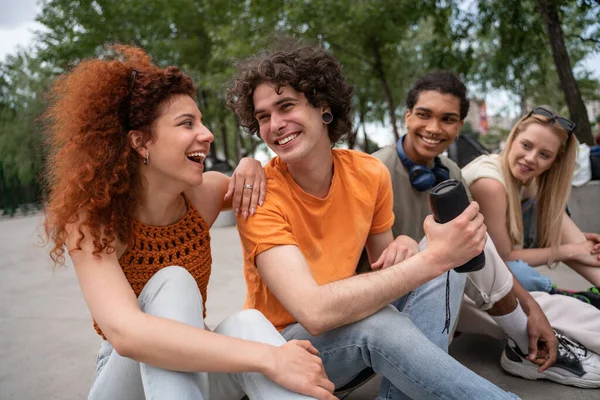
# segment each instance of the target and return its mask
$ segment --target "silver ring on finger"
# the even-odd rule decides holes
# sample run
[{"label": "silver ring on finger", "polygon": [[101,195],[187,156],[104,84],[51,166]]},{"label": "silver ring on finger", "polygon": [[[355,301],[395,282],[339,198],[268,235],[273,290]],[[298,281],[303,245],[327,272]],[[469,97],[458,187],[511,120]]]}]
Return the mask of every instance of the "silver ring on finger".
[{"label": "silver ring on finger", "polygon": [[254,186],[251,184],[244,184],[243,187],[243,189],[246,189],[253,190]]}]

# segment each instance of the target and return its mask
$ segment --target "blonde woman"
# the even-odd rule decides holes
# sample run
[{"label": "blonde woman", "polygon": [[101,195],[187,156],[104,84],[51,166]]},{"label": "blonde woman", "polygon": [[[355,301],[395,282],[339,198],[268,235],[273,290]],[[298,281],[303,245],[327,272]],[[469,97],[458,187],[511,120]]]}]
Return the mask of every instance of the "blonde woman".
[{"label": "blonde woman", "polygon": [[550,265],[562,261],[594,285],[588,291],[575,294],[578,298],[599,307],[600,265],[600,235],[593,233],[582,233],[565,212],[570,190],[576,155],[576,140],[573,136],[575,125],[572,121],[557,115],[547,107],[535,107],[530,113],[520,119],[509,134],[505,148],[500,155],[482,155],[463,168],[463,175],[475,200],[479,203],[489,233],[497,247],[499,253],[525,288],[531,291],[557,292],[549,279],[535,272],[530,266]]}]

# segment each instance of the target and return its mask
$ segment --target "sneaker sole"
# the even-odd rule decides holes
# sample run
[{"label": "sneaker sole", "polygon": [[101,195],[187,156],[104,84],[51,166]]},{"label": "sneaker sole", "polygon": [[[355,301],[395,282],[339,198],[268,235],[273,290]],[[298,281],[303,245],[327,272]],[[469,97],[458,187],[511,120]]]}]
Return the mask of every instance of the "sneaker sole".
[{"label": "sneaker sole", "polygon": [[565,385],[588,389],[600,388],[600,381],[592,381],[574,377],[563,376],[552,371],[547,370],[542,374],[538,373],[536,369],[528,368],[521,363],[514,362],[510,360],[503,355],[501,358],[501,365],[504,370],[510,374],[530,380],[538,380],[540,379],[553,381]]}]

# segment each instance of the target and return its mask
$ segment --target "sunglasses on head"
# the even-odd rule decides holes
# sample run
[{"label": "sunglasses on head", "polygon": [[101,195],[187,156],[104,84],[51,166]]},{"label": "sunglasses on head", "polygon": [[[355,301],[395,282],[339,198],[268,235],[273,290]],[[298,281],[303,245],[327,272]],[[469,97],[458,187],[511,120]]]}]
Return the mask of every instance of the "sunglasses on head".
[{"label": "sunglasses on head", "polygon": [[559,116],[548,110],[542,107],[536,107],[527,115],[528,119],[532,115],[539,115],[547,118],[555,122],[562,128],[568,132],[570,138],[576,128],[576,124],[570,120],[563,117]]}]

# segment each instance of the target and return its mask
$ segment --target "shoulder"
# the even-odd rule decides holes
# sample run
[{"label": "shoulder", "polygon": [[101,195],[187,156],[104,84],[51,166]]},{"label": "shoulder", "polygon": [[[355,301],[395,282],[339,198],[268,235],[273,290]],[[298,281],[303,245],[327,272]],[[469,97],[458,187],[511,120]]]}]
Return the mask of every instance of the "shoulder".
[{"label": "shoulder", "polygon": [[278,216],[284,218],[294,202],[294,194],[286,164],[278,157],[274,157],[264,166],[264,170],[266,178],[266,194],[264,202],[262,206],[257,207],[255,215],[247,220],[257,221],[266,215],[270,217]]},{"label": "shoulder", "polygon": [[290,186],[290,183],[286,177],[289,173],[286,164],[278,157],[274,157],[265,165],[264,169],[267,181],[267,195],[264,203],[277,203],[282,198],[287,198],[291,196],[292,190]]},{"label": "shoulder", "polygon": [[460,167],[452,160],[448,157],[444,155],[439,155],[439,158],[442,164],[449,170],[451,179],[455,179],[460,180],[462,177],[462,175]]},{"label": "shoulder", "polygon": [[469,189],[472,194],[477,201],[488,199],[492,199],[495,201],[505,198],[506,194],[506,190],[503,184],[495,179],[487,178],[481,178],[476,181],[470,185]]},{"label": "shoulder", "polygon": [[201,185],[193,187],[185,191],[185,194],[201,216],[210,227],[212,225],[223,207],[225,193],[226,193],[230,178],[226,175],[219,172],[211,171],[203,174],[203,180]]},{"label": "shoulder", "polygon": [[348,172],[345,175],[351,174],[362,178],[380,176],[385,171],[389,175],[386,167],[380,159],[366,153],[354,150],[340,149],[333,150],[334,157],[342,167],[344,172]]},{"label": "shoulder", "polygon": [[499,155],[492,154],[490,155],[483,155],[472,161],[462,169],[463,176],[468,185],[470,186],[478,180],[484,178],[489,178],[498,181],[504,186],[505,182],[502,171],[501,163],[501,159]]},{"label": "shoulder", "polygon": [[501,160],[500,155],[496,154],[485,154],[478,157],[473,160],[463,168],[463,171],[473,170],[484,167],[499,170],[501,170]]},{"label": "shoulder", "polygon": [[218,187],[228,184],[230,177],[220,172],[210,171],[203,173],[203,183],[197,187],[201,189],[204,185],[204,188],[211,187],[213,188],[217,186]]},{"label": "shoulder", "polygon": [[368,154],[360,152],[348,150],[337,150],[333,153],[342,160],[336,162],[335,172],[345,188],[351,192],[352,196],[365,199],[375,200],[387,197],[387,193],[392,193],[392,181],[390,172],[386,166],[378,159]]},{"label": "shoulder", "polygon": [[98,258],[115,257],[119,257],[126,251],[128,238],[122,242],[117,235],[110,237],[107,235],[106,226],[102,224],[98,224],[84,208],[77,211],[77,217],[76,221],[66,224],[65,229],[65,245],[67,252],[73,261],[84,259],[91,256]]},{"label": "shoulder", "polygon": [[207,202],[211,203],[224,201],[222,198],[218,199],[222,190],[227,188],[230,178],[226,175],[219,172],[211,171],[203,173],[203,177],[202,184],[188,189],[185,193],[195,206],[199,208]]},{"label": "shoulder", "polygon": [[373,153],[373,157],[374,157],[382,161],[385,166],[389,169],[393,167],[393,165],[398,161],[398,157],[395,145],[388,145]]},{"label": "shoulder", "polygon": [[281,161],[281,159],[277,156],[268,161],[268,162],[264,167],[265,174],[268,179],[280,179],[284,176],[282,175],[287,171],[287,167],[285,163]]}]

